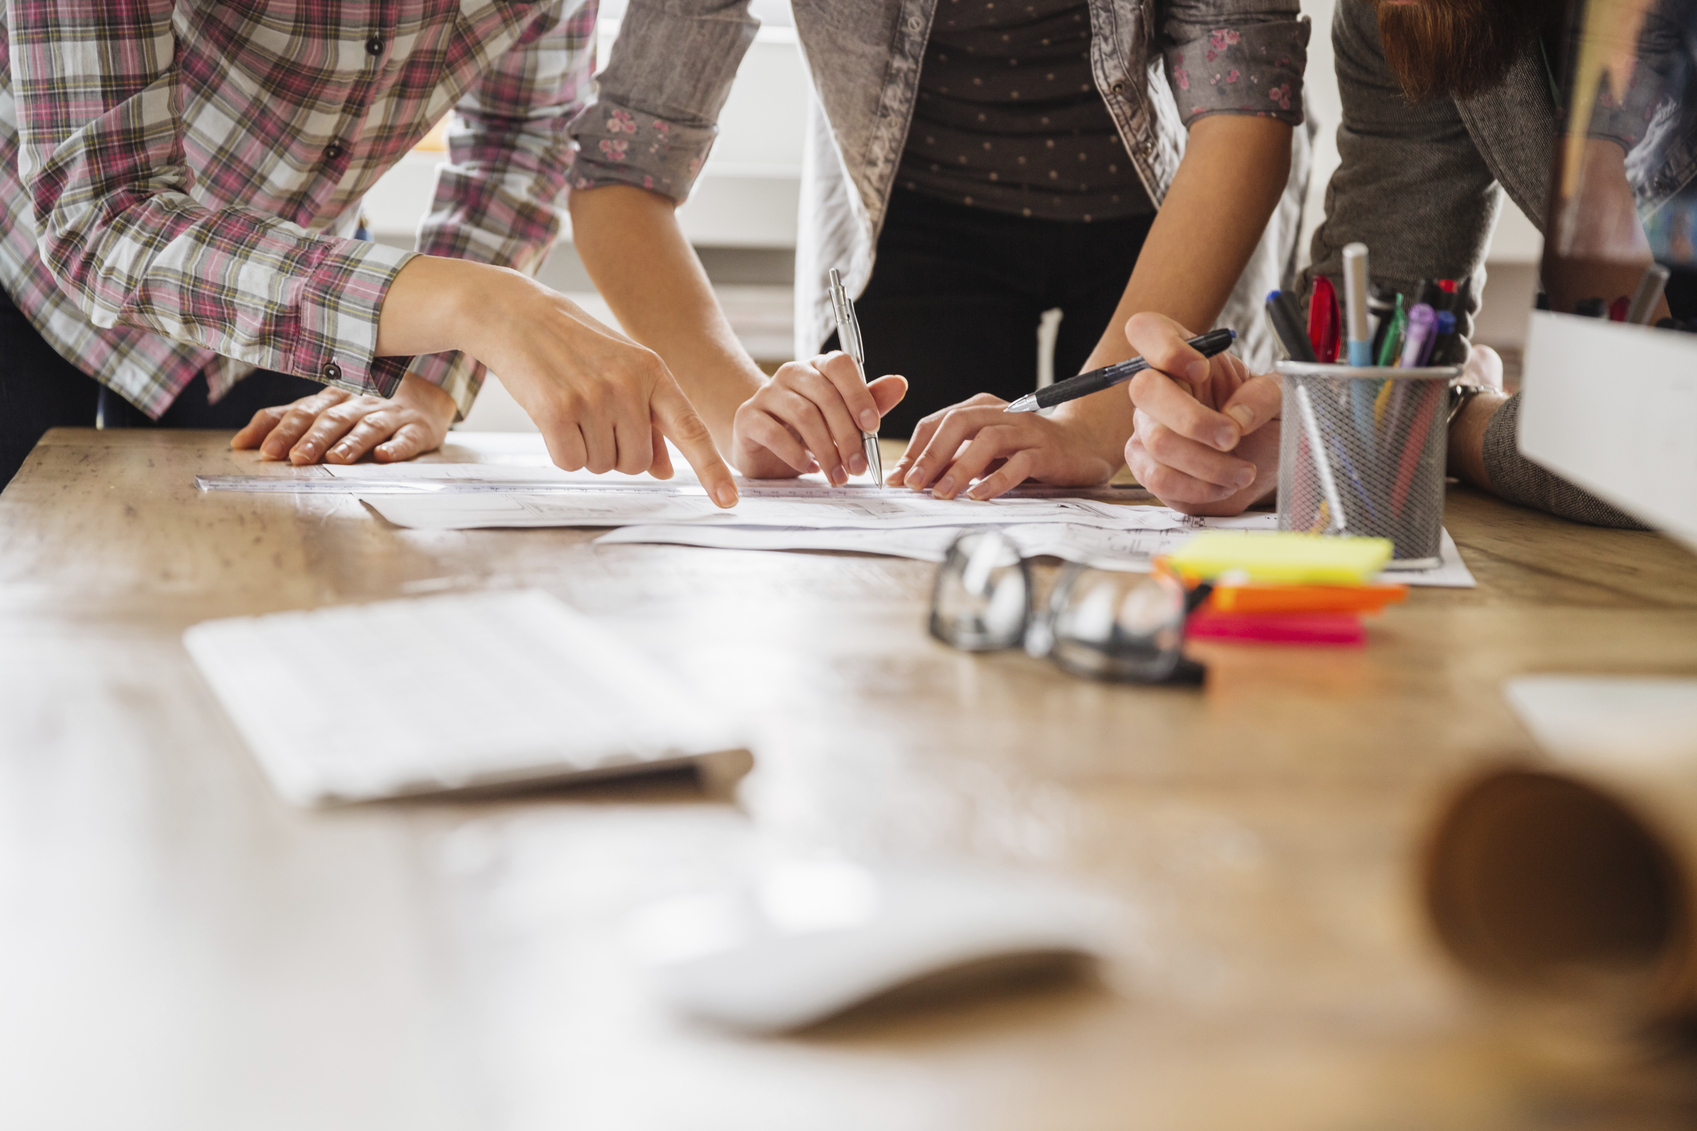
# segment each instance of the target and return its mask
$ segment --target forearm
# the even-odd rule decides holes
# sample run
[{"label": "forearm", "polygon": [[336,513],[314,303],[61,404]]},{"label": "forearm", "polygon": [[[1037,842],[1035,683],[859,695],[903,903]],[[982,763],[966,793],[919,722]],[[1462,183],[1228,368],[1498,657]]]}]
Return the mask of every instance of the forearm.
[{"label": "forearm", "polygon": [[[1209,328],[1222,310],[1281,196],[1289,174],[1291,127],[1278,120],[1221,114],[1198,122],[1191,131],[1187,151],[1145,242],[1114,315],[1085,366],[1089,370],[1134,356],[1123,329],[1132,315],[1145,311],[1163,314],[1198,333]],[[1118,450],[1132,431],[1133,406],[1123,390],[1111,390],[1063,407],[1058,414],[1089,433],[1104,450]]]},{"label": "forearm", "polygon": [[766,379],[733,333],[718,304],[704,270],[677,223],[672,203],[665,197],[623,184],[573,192],[570,201],[575,246],[593,281],[631,337],[659,354],[706,420],[722,452],[731,450],[733,422],[737,408],[760,388]]},{"label": "forearm", "polygon": [[477,357],[478,351],[467,330],[489,315],[488,304],[519,276],[506,268],[437,256],[421,255],[410,260],[395,277],[385,295],[379,318],[375,354],[380,357],[423,355],[457,349]]}]

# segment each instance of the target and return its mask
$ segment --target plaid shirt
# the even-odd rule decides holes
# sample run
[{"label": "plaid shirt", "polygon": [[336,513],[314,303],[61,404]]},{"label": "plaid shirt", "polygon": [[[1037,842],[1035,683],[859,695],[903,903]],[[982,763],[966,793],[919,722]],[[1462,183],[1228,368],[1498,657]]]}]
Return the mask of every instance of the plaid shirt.
[{"label": "plaid shirt", "polygon": [[456,352],[415,359],[374,357],[379,314],[388,286],[413,253],[352,239],[363,193],[452,108],[458,108],[432,206],[417,235],[417,251],[536,270],[558,233],[572,149],[564,128],[586,101],[594,62],[595,0],[6,0],[0,28],[0,284],[58,352],[156,418],[196,374],[205,370],[214,399],[257,366],[289,372],[355,391],[391,395],[409,370],[450,392],[463,413],[480,388],[483,369]]}]

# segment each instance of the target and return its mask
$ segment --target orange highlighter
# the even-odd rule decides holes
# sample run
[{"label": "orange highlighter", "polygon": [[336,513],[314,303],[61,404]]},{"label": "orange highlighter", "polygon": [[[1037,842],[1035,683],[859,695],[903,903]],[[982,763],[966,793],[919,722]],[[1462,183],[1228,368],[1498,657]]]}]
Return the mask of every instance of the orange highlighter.
[{"label": "orange highlighter", "polygon": [[1222,613],[1377,613],[1389,605],[1404,601],[1408,589],[1404,585],[1314,586],[1249,585],[1236,587],[1216,587],[1209,598],[1208,607]]}]

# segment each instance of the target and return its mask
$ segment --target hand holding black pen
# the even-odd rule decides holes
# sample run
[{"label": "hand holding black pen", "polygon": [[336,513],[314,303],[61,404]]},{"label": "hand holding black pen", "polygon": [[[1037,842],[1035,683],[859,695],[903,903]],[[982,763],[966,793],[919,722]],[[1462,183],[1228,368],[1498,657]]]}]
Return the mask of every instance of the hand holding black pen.
[{"label": "hand holding black pen", "polygon": [[1280,415],[1280,392],[1276,377],[1254,373],[1240,358],[1227,351],[1205,361],[1197,359],[1182,327],[1170,318],[1145,312],[1132,318],[1125,331],[1132,347],[1155,363],[1132,381],[1129,391],[1134,407],[1134,431],[1125,448],[1125,462],[1136,479],[1166,505],[1191,515],[1234,515],[1269,492],[1276,480],[1280,430],[1274,425]]},{"label": "hand holding black pen", "polygon": [[[1127,382],[1151,366],[1143,356],[1074,376],[1022,397],[1008,405],[1004,411],[1011,413],[1035,412],[1075,400]],[[1223,328],[1213,330],[1188,340],[1187,344],[1206,357],[1212,357],[1227,350],[1236,338],[1235,330]]]}]

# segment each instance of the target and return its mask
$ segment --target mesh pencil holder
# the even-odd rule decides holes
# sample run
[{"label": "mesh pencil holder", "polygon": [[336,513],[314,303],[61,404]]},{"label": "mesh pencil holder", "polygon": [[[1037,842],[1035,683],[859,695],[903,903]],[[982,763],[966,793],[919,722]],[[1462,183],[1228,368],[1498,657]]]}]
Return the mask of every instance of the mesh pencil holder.
[{"label": "mesh pencil holder", "polygon": [[1279,529],[1307,533],[1385,537],[1394,543],[1392,569],[1430,568],[1440,563],[1450,382],[1461,375],[1459,367],[1375,368],[1282,361],[1275,366],[1283,378],[1282,420],[1278,496]]}]

